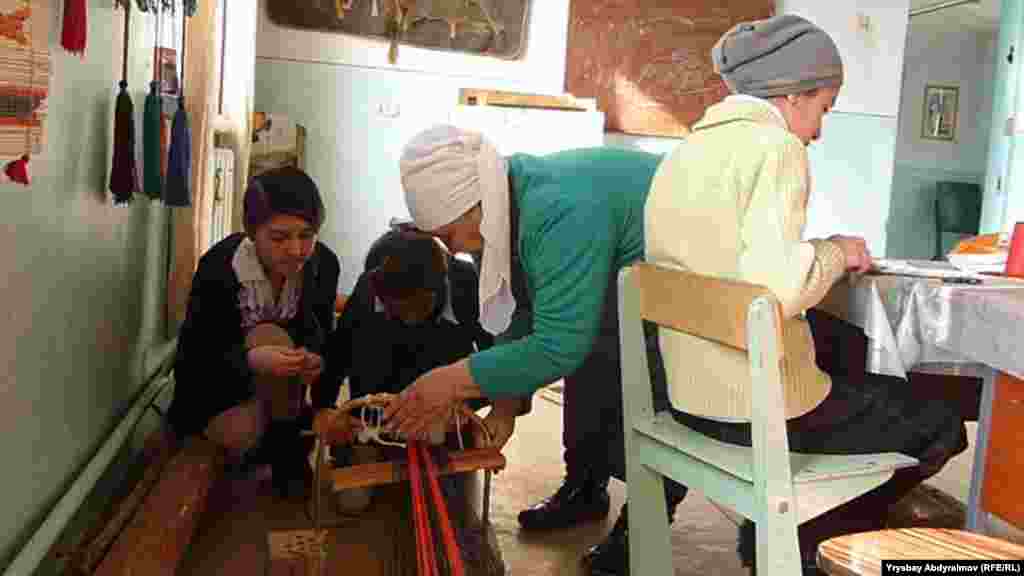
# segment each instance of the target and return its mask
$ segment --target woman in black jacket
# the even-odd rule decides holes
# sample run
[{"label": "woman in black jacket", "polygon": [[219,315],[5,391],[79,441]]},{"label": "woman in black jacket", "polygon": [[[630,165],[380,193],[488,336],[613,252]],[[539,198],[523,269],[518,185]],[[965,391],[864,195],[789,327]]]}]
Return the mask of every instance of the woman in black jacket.
[{"label": "woman in black jacket", "polygon": [[298,421],[306,385],[316,385],[324,366],[323,348],[333,325],[333,312],[340,268],[334,252],[316,240],[324,218],[324,206],[314,181],[301,170],[285,166],[253,177],[244,197],[245,234],[232,234],[209,249],[201,258],[193,280],[184,322],[180,329],[175,364],[176,388],[168,419],[178,436],[201,434],[227,448],[236,460],[262,440],[273,465],[274,486],[284,493],[293,479],[302,479],[304,456],[301,446]]}]

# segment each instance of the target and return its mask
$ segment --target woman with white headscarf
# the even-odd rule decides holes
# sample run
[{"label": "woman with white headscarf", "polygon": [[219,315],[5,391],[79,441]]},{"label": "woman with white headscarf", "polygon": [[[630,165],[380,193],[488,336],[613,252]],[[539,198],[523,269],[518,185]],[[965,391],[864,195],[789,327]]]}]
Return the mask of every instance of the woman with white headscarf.
[{"label": "woman with white headscarf", "polygon": [[[722,278],[738,279],[769,287],[782,304],[783,368],[796,386],[786,392],[788,442],[791,451],[836,454],[900,452],[919,459],[920,466],[900,470],[885,484],[799,526],[798,534],[805,575],[820,574],[815,565],[816,545],[830,536],[884,528],[888,508],[966,447],[965,430],[959,408],[940,401],[914,397],[906,381],[876,374],[827,373],[817,366],[811,328],[803,313],[820,302],[834,283],[848,271],[866,271],[873,262],[863,239],[843,236],[803,240],[809,186],[807,146],[819,137],[824,115],[833,107],[843,80],[843,63],[834,42],[821,28],[796,15],[784,15],[765,20],[740,24],[726,33],[711,50],[714,65],[734,94],[707,109],[690,134],[659,166],[645,207],[647,259],[655,263]],[[741,352],[668,329],[660,333],[660,346],[672,390],[684,389],[687,393],[672,397],[675,418],[686,426],[725,442],[750,445],[751,431],[748,360]],[[755,524],[747,521],[740,532],[740,553],[745,565],[755,565]]]},{"label": "woman with white headscarf", "polygon": [[[607,486],[610,475],[624,479],[621,388],[616,293],[617,270],[643,258],[643,206],[660,156],[626,149],[600,148],[568,151],[540,157],[518,154],[504,159],[481,134],[440,125],[417,135],[405,148],[400,165],[407,203],[416,226],[442,240],[452,251],[477,254],[480,262],[480,322],[487,331],[502,336],[494,347],[423,375],[402,393],[386,414],[390,425],[405,433],[421,433],[455,401],[483,396],[493,399],[527,396],[547,384],[564,378],[565,420],[563,435],[567,477],[556,494],[518,516],[523,529],[552,529],[606,516],[609,509]],[[587,563],[593,573],[617,573],[624,567],[624,540],[613,540],[588,552]],[[665,483],[670,511],[684,497],[685,489],[674,483]],[[661,368],[656,356],[649,365]]]}]

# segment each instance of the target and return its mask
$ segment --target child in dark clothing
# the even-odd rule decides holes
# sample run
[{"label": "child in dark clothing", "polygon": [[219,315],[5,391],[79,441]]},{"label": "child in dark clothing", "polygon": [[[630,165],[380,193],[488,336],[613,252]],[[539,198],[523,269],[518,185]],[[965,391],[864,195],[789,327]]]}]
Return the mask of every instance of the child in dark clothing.
[{"label": "child in dark clothing", "polygon": [[[480,326],[478,311],[478,280],[474,265],[454,258],[433,237],[413,231],[397,229],[385,234],[372,245],[366,260],[364,273],[360,276],[328,343],[329,362],[323,384],[316,389],[316,408],[332,407],[342,382],[347,376],[352,398],[380,392],[398,393],[423,373],[458,360],[476,351],[493,346],[493,337]],[[529,398],[496,403],[491,411],[512,410],[517,414],[528,412]],[[501,447],[511,434],[512,430],[493,430]],[[495,420],[484,420],[491,426]]]}]

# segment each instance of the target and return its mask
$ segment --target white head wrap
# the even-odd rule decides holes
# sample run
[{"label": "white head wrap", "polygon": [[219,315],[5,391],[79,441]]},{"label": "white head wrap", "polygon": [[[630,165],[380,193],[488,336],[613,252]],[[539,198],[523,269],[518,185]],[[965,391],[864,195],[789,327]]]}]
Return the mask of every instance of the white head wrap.
[{"label": "white head wrap", "polygon": [[400,161],[401,178],[410,215],[419,229],[429,232],[451,223],[480,203],[482,214],[480,233],[484,240],[479,284],[480,322],[485,330],[496,335],[508,329],[516,303],[511,291],[510,212],[507,165],[493,145],[479,133],[440,124],[418,134],[405,146]]}]

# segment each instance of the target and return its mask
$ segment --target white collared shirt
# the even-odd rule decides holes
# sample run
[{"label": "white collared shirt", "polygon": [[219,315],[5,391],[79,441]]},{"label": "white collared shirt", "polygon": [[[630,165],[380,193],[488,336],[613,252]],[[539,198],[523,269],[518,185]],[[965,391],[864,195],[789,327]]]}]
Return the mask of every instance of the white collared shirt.
[{"label": "white collared shirt", "polygon": [[238,299],[243,328],[250,328],[261,323],[284,323],[294,318],[297,312],[301,293],[302,277],[301,273],[286,279],[279,298],[275,299],[273,286],[258,256],[254,243],[247,236],[239,245],[232,259],[232,267],[241,285]]}]

